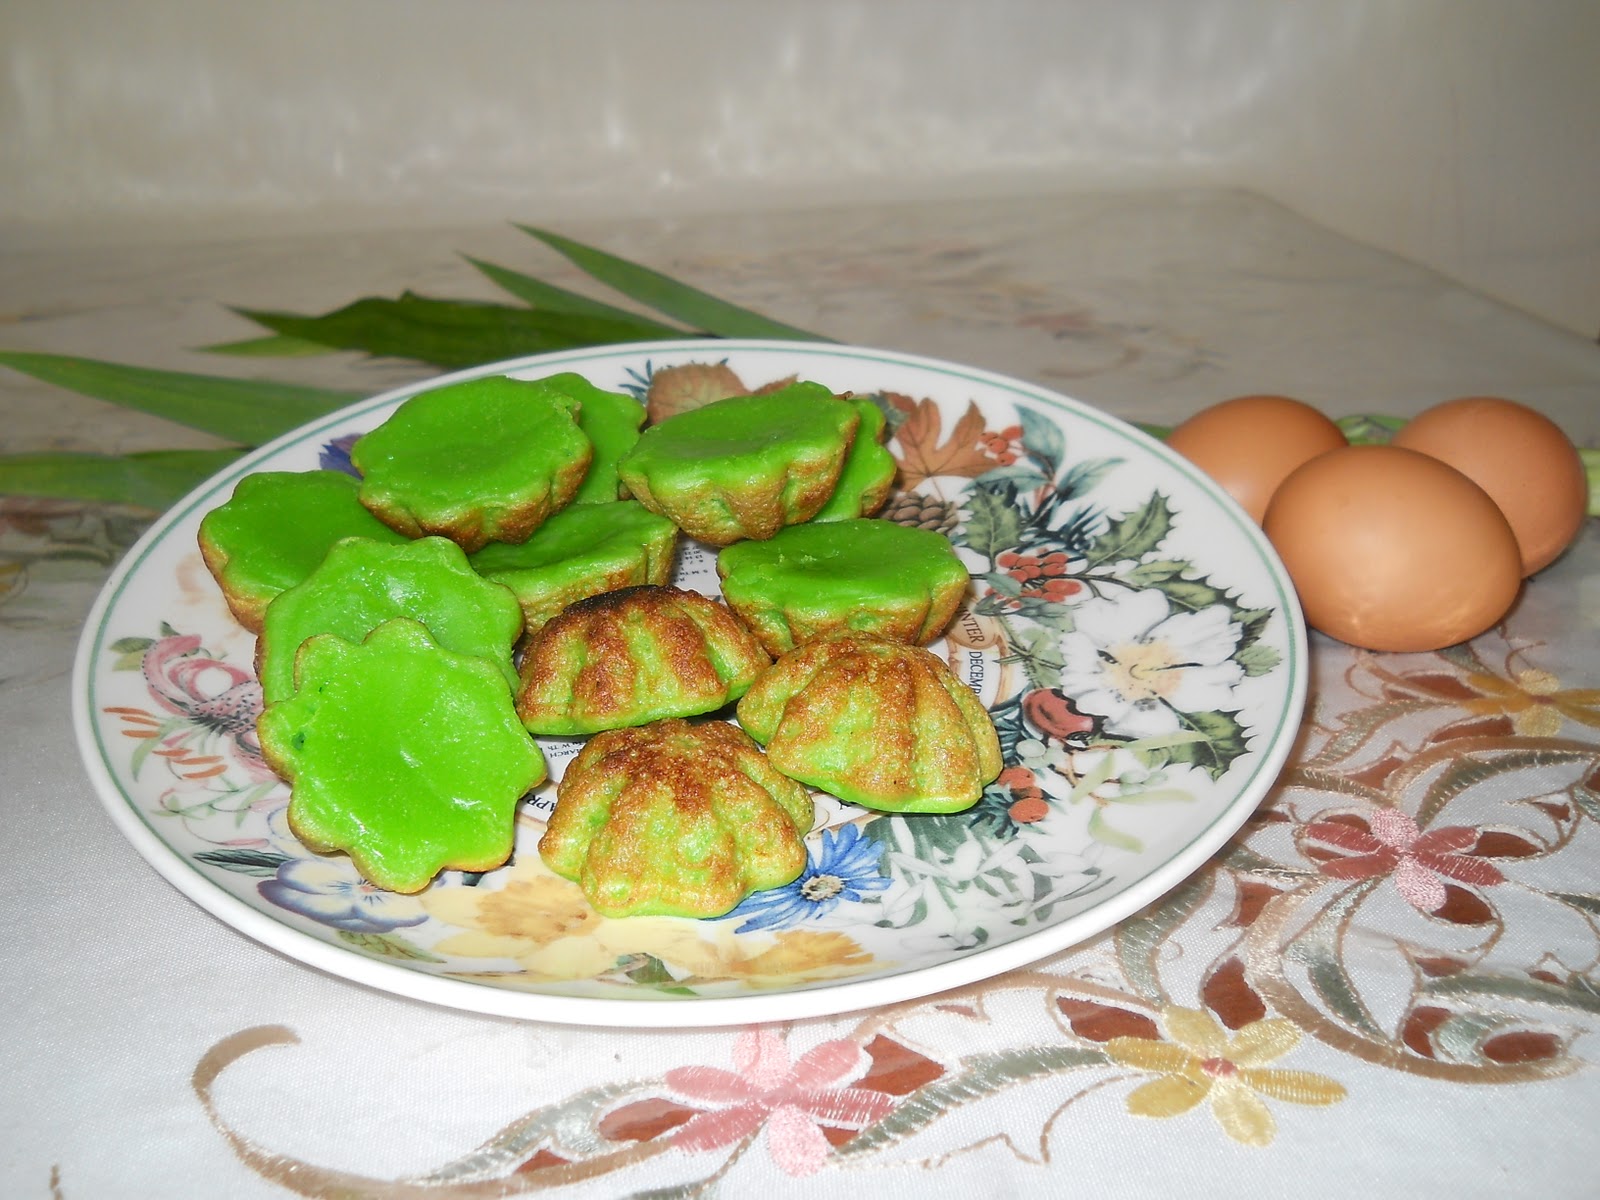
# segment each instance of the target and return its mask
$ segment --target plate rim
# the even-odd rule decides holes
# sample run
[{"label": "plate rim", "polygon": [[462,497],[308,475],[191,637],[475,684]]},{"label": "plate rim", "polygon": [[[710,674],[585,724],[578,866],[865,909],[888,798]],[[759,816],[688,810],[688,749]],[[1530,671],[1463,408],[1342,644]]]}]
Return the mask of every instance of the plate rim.
[{"label": "plate rim", "polygon": [[[362,398],[289,430],[202,481],[161,513],[121,558],[101,587],[79,633],[70,685],[75,742],[95,793],[115,826],[157,873],[204,912],[268,948],[334,977],[400,997],[485,1015],[607,1028],[704,1028],[830,1016],[937,996],[1069,950],[1105,932],[1187,881],[1239,830],[1267,797],[1293,751],[1309,688],[1309,641],[1304,618],[1286,569],[1260,529],[1222,489],[1185,459],[1132,423],[1065,394],[1003,373],[925,355],[842,343],[752,339],[673,339],[580,348],[523,356],[449,372]],[[148,827],[111,771],[92,703],[95,659],[110,612],[139,565],[200,502],[280,451],[363,413],[461,380],[602,359],[695,351],[717,354],[773,353],[862,358],[946,374],[1034,399],[1132,439],[1194,484],[1231,516],[1260,558],[1279,593],[1285,628],[1286,701],[1270,739],[1238,793],[1190,841],[1125,887],[1084,911],[1007,942],[932,964],[858,980],[814,981],[783,990],[722,997],[624,996],[579,996],[505,988],[417,971],[318,938],[243,902],[204,875]]]}]

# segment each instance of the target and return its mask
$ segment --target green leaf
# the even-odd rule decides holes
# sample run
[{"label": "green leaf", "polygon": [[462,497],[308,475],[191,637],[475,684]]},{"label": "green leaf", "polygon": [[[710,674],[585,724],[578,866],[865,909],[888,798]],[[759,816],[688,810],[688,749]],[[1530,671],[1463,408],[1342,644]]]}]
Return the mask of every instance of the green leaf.
[{"label": "green leaf", "polygon": [[887,1117],[860,1132],[834,1151],[834,1157],[841,1160],[867,1155],[905,1139],[966,1104],[1031,1081],[1088,1067],[1104,1065],[1109,1059],[1103,1050],[1060,1045],[1042,1045],[973,1055],[961,1060],[960,1070],[930,1082],[900,1102]]},{"label": "green leaf", "polygon": [[373,956],[436,963],[445,961],[418,946],[407,939],[395,934],[361,932],[349,930],[340,930],[337,935],[340,940]]},{"label": "green leaf", "polygon": [[1092,490],[1117,467],[1125,461],[1118,457],[1102,457],[1078,461],[1062,477],[1057,487],[1058,494],[1068,497],[1082,496]]},{"label": "green leaf", "polygon": [[1087,826],[1087,831],[1091,839],[1109,847],[1135,853],[1141,853],[1144,849],[1143,844],[1139,839],[1110,825],[1104,819],[1103,810],[1097,807],[1090,815]]},{"label": "green leaf", "polygon": [[1572,750],[1559,748],[1518,750],[1482,759],[1464,757],[1452,760],[1429,786],[1418,807],[1417,822],[1425,828],[1431,824],[1448,805],[1468,789],[1511,772],[1586,760],[1592,752],[1588,747]]},{"label": "green leaf", "polygon": [[311,340],[281,335],[269,335],[261,337],[204,346],[197,348],[204,352],[242,357],[306,357],[334,353],[334,348]]},{"label": "green leaf", "polygon": [[1179,713],[1179,722],[1189,730],[1200,735],[1197,739],[1172,747],[1168,752],[1169,761],[1190,763],[1204,770],[1215,780],[1225,773],[1232,762],[1247,751],[1247,734],[1235,713],[1213,711],[1193,713]]},{"label": "green leaf", "polygon": [[1336,1016],[1368,1036],[1376,1039],[1384,1036],[1361,998],[1353,981],[1343,965],[1340,948],[1350,911],[1373,890],[1377,882],[1369,879],[1345,891],[1287,946],[1284,955],[1287,960],[1305,967],[1314,990]]},{"label": "green leaf", "polygon": [[1142,507],[1111,522],[1103,534],[1088,547],[1085,554],[1087,568],[1091,570],[1104,564],[1138,559],[1158,548],[1171,529],[1172,512],[1167,498],[1155,492]]},{"label": "green leaf", "polygon": [[265,851],[247,848],[233,848],[197,852],[194,857],[205,864],[235,872],[257,877],[270,878],[275,876],[279,867],[290,859],[287,855],[274,851]]},{"label": "green leaf", "polygon": [[657,1093],[660,1085],[644,1086],[636,1081],[600,1085],[570,1095],[559,1104],[533,1110],[507,1124],[487,1140],[466,1151],[464,1155],[414,1178],[419,1185],[437,1187],[441,1196],[458,1189],[452,1186],[470,1180],[514,1179],[516,1167],[523,1166],[539,1146],[559,1147],[577,1137],[585,1140],[583,1145],[599,1139],[585,1131],[596,1130],[602,1116],[609,1110],[620,1108],[623,1101]]},{"label": "green leaf", "polygon": [[1425,981],[1421,990],[1427,995],[1447,998],[1478,999],[1490,997],[1539,1003],[1600,1016],[1600,993],[1580,977],[1574,977],[1570,983],[1549,982],[1522,976],[1456,974]]},{"label": "green leaf", "polygon": [[1164,1000],[1166,995],[1160,981],[1159,961],[1170,936],[1210,896],[1215,885],[1214,871],[1200,872],[1153,904],[1115,927],[1114,944],[1126,978],[1143,998],[1156,1002]]},{"label": "green leaf", "polygon": [[[1253,609],[1239,609],[1235,607],[1234,615],[1241,628],[1239,647],[1242,650],[1255,644],[1264,633],[1275,610],[1269,607]],[[1230,606],[1234,604],[1234,598],[1229,597]]]},{"label": "green leaf", "polygon": [[1066,453],[1065,437],[1057,421],[1025,406],[1018,406],[1017,411],[1022,430],[1022,444],[1029,454],[1046,467],[1048,475],[1053,476]]},{"label": "green leaf", "polygon": [[1000,552],[1018,545],[1022,527],[1020,514],[1007,497],[978,487],[969,493],[966,504],[971,514],[965,523],[965,541],[970,548],[993,561]]},{"label": "green leaf", "polygon": [[1339,418],[1335,422],[1351,444],[1386,444],[1406,422],[1404,418],[1390,417],[1377,414],[1352,414]]},{"label": "green leaf", "polygon": [[521,229],[568,259],[594,279],[659,312],[717,336],[816,341],[832,340],[766,317],[679,282],[659,272],[536,227],[521,225]]},{"label": "green leaf", "polygon": [[474,267],[507,292],[537,309],[638,323],[656,329],[658,337],[667,339],[700,336],[700,332],[652,320],[641,315],[548,283],[531,276],[469,256],[462,256]]},{"label": "green leaf", "polygon": [[360,397],[355,394],[297,385],[160,370],[52,354],[0,351],[0,363],[39,379],[120,406],[135,409],[250,446],[258,445]]},{"label": "green leaf", "polygon": [[1232,656],[1247,676],[1253,678],[1267,675],[1281,663],[1281,656],[1274,648],[1260,643],[1256,643],[1240,649]]},{"label": "green leaf", "polygon": [[1047,687],[1059,679],[1063,664],[1061,660],[1060,639],[1055,631],[1047,628],[1026,627],[1019,632],[1011,653],[1006,656],[1006,661],[1020,661],[1031,687]]},{"label": "green leaf", "polygon": [[1590,915],[1600,917],[1600,896],[1571,892],[1556,891],[1548,893],[1552,898]]},{"label": "green leaf", "polygon": [[616,319],[561,312],[540,312],[521,307],[431,298],[407,292],[397,299],[369,297],[319,316],[241,309],[235,311],[275,332],[341,349],[415,360],[447,368],[467,367],[520,356],[588,346],[657,339],[660,327],[642,318]]},{"label": "green leaf", "polygon": [[204,480],[247,453],[242,447],[212,450],[174,450],[145,452],[121,456],[66,452],[42,452],[0,456],[0,494],[36,495],[106,503],[129,504],[157,510],[166,508]]}]

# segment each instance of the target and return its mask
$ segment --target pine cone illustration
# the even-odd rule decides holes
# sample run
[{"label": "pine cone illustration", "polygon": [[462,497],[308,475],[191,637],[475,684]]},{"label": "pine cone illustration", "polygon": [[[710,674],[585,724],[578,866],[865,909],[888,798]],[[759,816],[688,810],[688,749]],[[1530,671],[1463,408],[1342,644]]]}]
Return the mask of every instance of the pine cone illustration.
[{"label": "pine cone illustration", "polygon": [[959,524],[959,512],[956,505],[939,497],[915,492],[895,494],[878,515],[882,518],[908,526],[931,530],[948,536]]}]

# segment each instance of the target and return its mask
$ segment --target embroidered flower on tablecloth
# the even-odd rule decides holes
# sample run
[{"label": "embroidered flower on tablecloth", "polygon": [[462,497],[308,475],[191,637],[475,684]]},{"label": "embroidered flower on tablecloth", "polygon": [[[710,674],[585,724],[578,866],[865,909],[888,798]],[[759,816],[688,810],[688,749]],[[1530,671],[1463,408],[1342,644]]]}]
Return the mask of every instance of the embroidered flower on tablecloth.
[{"label": "embroidered flower on tablecloth", "polygon": [[727,916],[747,918],[735,930],[739,933],[795,924],[824,916],[843,903],[864,903],[876,898],[868,895],[891,886],[892,880],[880,872],[882,848],[875,843],[862,838],[858,826],[851,824],[823,831],[820,845],[809,847],[807,864],[798,878],[786,886],[753,893]]},{"label": "embroidered flower on tablecloth", "polygon": [[1181,713],[1202,712],[1227,707],[1245,672],[1232,658],[1242,632],[1229,609],[1219,604],[1194,612],[1173,612],[1164,593],[1151,589],[1109,600],[1098,598],[1084,601],[1074,609],[1075,629],[1061,637],[1063,664],[1059,685],[1082,713],[1103,717],[1107,732],[1138,738],[1178,732]]},{"label": "embroidered flower on tablecloth", "polygon": [[1478,831],[1470,827],[1450,826],[1422,832],[1412,816],[1397,809],[1377,809],[1369,819],[1370,832],[1340,821],[1321,821],[1310,824],[1305,831],[1306,836],[1349,853],[1319,864],[1321,873],[1338,879],[1358,880],[1390,875],[1402,897],[1420,912],[1433,913],[1446,903],[1447,893],[1443,877],[1482,887],[1503,883],[1505,877],[1493,864],[1463,853],[1477,845]]},{"label": "embroidered flower on tablecloth", "polygon": [[1209,1099],[1212,1114],[1227,1136],[1247,1145],[1266,1146],[1275,1136],[1275,1121],[1261,1096],[1297,1104],[1323,1106],[1343,1100],[1347,1090],[1335,1080],[1311,1072],[1264,1068],[1298,1046],[1301,1035],[1296,1025],[1282,1018],[1266,1018],[1246,1024],[1231,1036],[1208,1012],[1175,1006],[1164,1011],[1162,1020],[1171,1042],[1131,1036],[1114,1037],[1105,1043],[1105,1050],[1115,1062],[1160,1076],[1135,1088],[1126,1099],[1130,1113],[1156,1118],[1177,1117]]},{"label": "embroidered flower on tablecloth", "polygon": [[1463,708],[1480,715],[1503,715],[1509,718],[1515,734],[1528,737],[1552,737],[1559,733],[1565,720],[1569,719],[1593,728],[1600,728],[1600,689],[1562,689],[1557,675],[1539,668],[1520,668],[1510,672],[1507,678],[1475,671],[1465,677],[1465,683],[1479,692],[1480,696],[1460,702]]},{"label": "embroidered flower on tablecloth", "polygon": [[733,1047],[734,1071],[702,1066],[678,1068],[665,1073],[666,1085],[686,1101],[721,1105],[693,1117],[672,1136],[673,1145],[692,1153],[728,1148],[765,1127],[767,1148],[774,1162],[790,1176],[814,1174],[825,1165],[831,1151],[822,1126],[859,1131],[884,1117],[895,1108],[895,1099],[881,1092],[850,1087],[872,1065],[869,1057],[858,1044],[842,1039],[820,1043],[791,1064],[786,1043],[770,1030],[751,1030],[740,1034]]}]

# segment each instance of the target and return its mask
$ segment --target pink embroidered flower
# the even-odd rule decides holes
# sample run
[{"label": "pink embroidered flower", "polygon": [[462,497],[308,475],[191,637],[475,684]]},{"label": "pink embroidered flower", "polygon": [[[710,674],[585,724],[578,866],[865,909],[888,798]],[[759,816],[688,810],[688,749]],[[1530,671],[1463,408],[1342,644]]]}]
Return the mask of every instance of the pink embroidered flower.
[{"label": "pink embroidered flower", "polygon": [[792,1177],[813,1174],[825,1165],[831,1148],[820,1126],[859,1130],[881,1119],[894,1109],[894,1099],[880,1092],[846,1086],[863,1076],[871,1061],[861,1047],[844,1039],[820,1043],[791,1065],[786,1043],[770,1030],[752,1030],[740,1034],[733,1049],[735,1072],[712,1067],[681,1067],[666,1073],[665,1083],[686,1100],[721,1105],[716,1110],[701,1112],[681,1127],[673,1137],[673,1145],[690,1152],[718,1150],[743,1140],[765,1125],[768,1150],[775,1163]]},{"label": "pink embroidered flower", "polygon": [[1305,836],[1350,853],[1321,863],[1320,872],[1331,877],[1350,880],[1370,879],[1390,873],[1400,894],[1419,911],[1431,914],[1444,905],[1447,895],[1443,877],[1486,888],[1504,881],[1504,876],[1493,864],[1463,853],[1477,844],[1478,830],[1462,826],[1442,827],[1423,833],[1411,815],[1395,809],[1377,809],[1369,820],[1370,833],[1340,821],[1318,821],[1306,827]]}]

